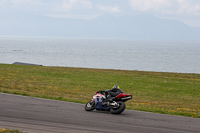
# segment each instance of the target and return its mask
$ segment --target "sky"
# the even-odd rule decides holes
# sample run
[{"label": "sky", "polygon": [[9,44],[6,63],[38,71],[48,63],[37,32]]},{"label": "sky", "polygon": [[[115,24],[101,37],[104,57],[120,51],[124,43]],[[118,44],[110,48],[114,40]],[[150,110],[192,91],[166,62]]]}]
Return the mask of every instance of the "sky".
[{"label": "sky", "polygon": [[67,37],[108,38],[119,38],[148,39],[175,39],[199,40],[200,32],[200,0],[0,0],[0,36],[44,36]]},{"label": "sky", "polygon": [[195,27],[200,27],[200,0],[0,0],[0,13],[1,21],[8,17],[24,17],[33,15],[37,15],[48,16],[54,18],[77,18],[89,20],[100,16],[107,15],[119,16],[128,15],[136,15],[145,13],[153,15],[160,18],[174,19],[182,22],[190,26]]}]

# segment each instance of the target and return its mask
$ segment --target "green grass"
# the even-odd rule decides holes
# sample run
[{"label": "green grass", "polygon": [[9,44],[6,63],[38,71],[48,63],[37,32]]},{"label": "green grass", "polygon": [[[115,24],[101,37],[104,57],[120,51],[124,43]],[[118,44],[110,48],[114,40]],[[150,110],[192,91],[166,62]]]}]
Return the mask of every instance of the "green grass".
[{"label": "green grass", "polygon": [[[25,133],[25,132],[21,132],[22,131],[16,130],[16,129],[7,129],[6,127],[5,129],[0,129],[0,133]],[[26,133],[27,133],[27,132]]]},{"label": "green grass", "polygon": [[35,97],[39,97],[58,100],[85,103],[91,99],[94,93],[99,90],[111,89],[112,85],[119,85],[122,90],[126,93],[133,95],[133,99],[126,103],[128,109],[137,110],[160,113],[200,118],[200,74],[192,74],[170,73],[153,72],[135,71],[115,70],[93,69],[80,68],[58,67],[27,66],[23,65],[14,65],[0,64],[0,92],[16,94]]}]

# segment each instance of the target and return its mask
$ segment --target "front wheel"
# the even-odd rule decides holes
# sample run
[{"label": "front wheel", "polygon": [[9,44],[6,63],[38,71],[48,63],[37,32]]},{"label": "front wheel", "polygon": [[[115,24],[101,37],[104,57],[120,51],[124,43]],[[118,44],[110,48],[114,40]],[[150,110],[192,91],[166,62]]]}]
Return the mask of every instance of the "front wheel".
[{"label": "front wheel", "polygon": [[118,106],[116,107],[110,108],[110,112],[113,114],[119,114],[123,112],[125,108],[125,103],[121,101],[119,101],[117,102]]},{"label": "front wheel", "polygon": [[91,111],[95,109],[95,102],[91,100],[85,105],[85,110],[87,111]]}]

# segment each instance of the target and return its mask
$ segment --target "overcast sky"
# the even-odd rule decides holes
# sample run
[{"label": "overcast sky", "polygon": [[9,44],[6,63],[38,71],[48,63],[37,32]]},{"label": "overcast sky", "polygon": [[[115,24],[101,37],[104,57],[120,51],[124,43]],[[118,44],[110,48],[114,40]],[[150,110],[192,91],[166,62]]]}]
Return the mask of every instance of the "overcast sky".
[{"label": "overcast sky", "polygon": [[190,26],[196,26],[200,27],[200,0],[0,0],[0,16],[1,22],[8,17],[24,17],[34,15],[38,15],[47,16],[55,18],[78,18],[85,19],[89,20],[99,16],[106,15],[122,16],[125,15],[135,15],[147,13],[155,16],[161,18],[168,18],[178,20]]}]

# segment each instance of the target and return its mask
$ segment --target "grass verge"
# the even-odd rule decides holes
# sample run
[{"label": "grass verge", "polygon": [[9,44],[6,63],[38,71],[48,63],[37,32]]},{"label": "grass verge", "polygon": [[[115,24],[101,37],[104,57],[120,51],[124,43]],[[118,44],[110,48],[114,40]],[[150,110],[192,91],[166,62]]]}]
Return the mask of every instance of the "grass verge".
[{"label": "grass verge", "polygon": [[28,133],[26,132],[22,132],[18,130],[14,129],[10,129],[4,128],[5,129],[0,129],[0,133]]},{"label": "grass verge", "polygon": [[186,116],[191,117],[200,118],[200,74],[189,74],[175,73],[153,72],[136,71],[116,70],[94,69],[81,68],[59,67],[50,67],[34,66],[16,65],[0,64],[0,92],[5,93],[17,94],[21,95],[44,98],[66,101],[82,103],[85,103],[91,99],[95,91],[109,89],[114,85],[119,85],[122,90],[126,93],[133,95],[133,99],[126,103],[128,109],[152,112],[176,115]]}]

